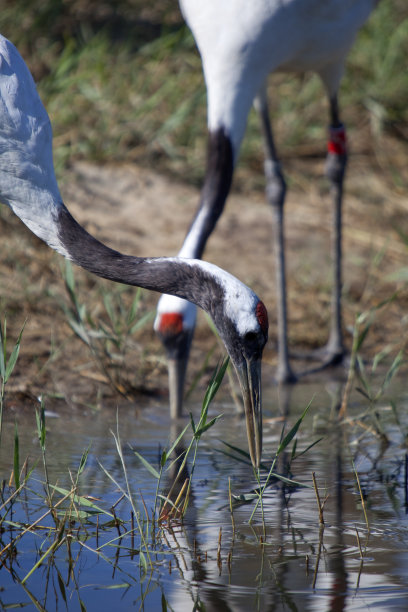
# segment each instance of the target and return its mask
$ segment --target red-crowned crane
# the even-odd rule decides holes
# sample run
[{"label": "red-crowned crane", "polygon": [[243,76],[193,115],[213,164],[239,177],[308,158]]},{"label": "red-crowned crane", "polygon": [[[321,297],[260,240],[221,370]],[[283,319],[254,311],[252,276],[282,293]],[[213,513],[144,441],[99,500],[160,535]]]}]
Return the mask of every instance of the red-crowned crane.
[{"label": "red-crowned crane", "polygon": [[245,409],[250,456],[254,466],[259,467],[262,445],[261,384],[261,361],[263,349],[267,340],[268,322],[266,309],[255,293],[230,274],[212,264],[193,259],[136,257],[123,254],[106,246],[88,233],[71,215],[63,203],[55,176],[52,157],[52,130],[48,115],[39,97],[32,76],[13,44],[0,35],[0,201],[9,206],[30,230],[55,250],[85,269],[97,275],[114,281],[133,285],[187,299],[210,314],[224,342],[241,384]]},{"label": "red-crowned crane", "polygon": [[[221,214],[229,191],[249,111],[254,102],[260,117],[264,141],[265,159],[266,197],[273,210],[277,285],[278,353],[277,379],[281,382],[292,382],[297,379],[289,363],[288,345],[283,212],[286,187],[274,142],[269,118],[265,83],[269,73],[276,71],[302,72],[315,71],[321,78],[329,100],[330,120],[326,173],[330,182],[334,207],[332,249],[334,268],[331,308],[331,323],[328,344],[320,351],[325,365],[341,362],[344,353],[341,310],[341,227],[343,183],[347,158],[345,129],[340,120],[338,106],[338,92],[346,57],[358,30],[365,22],[378,0],[229,0],[225,3],[214,0],[180,0],[182,13],[193,34],[201,56],[207,91],[208,117],[208,151],[207,166],[198,209],[179,255],[201,258],[207,241]],[[181,413],[184,375],[195,324],[195,307],[177,299],[161,296],[154,327],[165,346],[169,363],[169,379],[171,414],[176,417]]]}]

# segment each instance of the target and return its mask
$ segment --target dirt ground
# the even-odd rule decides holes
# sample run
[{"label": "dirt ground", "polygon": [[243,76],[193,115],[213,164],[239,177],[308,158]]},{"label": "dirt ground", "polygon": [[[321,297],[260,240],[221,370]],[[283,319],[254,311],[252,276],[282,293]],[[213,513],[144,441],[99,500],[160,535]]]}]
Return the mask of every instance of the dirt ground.
[{"label": "dirt ground", "polygon": [[[59,398],[71,405],[95,404],[102,398],[117,401],[103,374],[94,363],[89,350],[72,331],[61,306],[67,299],[62,278],[62,259],[29,233],[11,212],[1,207],[0,226],[3,247],[0,268],[0,311],[7,314],[7,335],[12,343],[27,318],[19,360],[9,386],[9,400],[13,405],[42,393]],[[347,347],[351,346],[350,331],[357,313],[374,307],[395,295],[394,299],[378,310],[363,349],[366,359],[389,347],[393,356],[405,346],[408,328],[407,305],[408,254],[406,240],[408,233],[408,192],[390,182],[376,160],[357,154],[350,159],[344,209],[344,319]],[[64,174],[61,190],[65,203],[77,219],[94,235],[114,248],[136,255],[152,256],[177,254],[198,201],[198,190],[148,169],[132,166],[98,166],[81,162]],[[285,169],[289,182],[286,212],[289,306],[289,330],[291,347],[306,349],[324,344],[327,334],[331,280],[330,255],[330,202],[323,158],[289,161]],[[224,213],[207,247],[204,258],[225,268],[254,289],[267,305],[270,318],[270,339],[265,353],[266,375],[270,376],[276,362],[276,335],[275,292],[271,215],[262,192],[231,193]],[[144,379],[140,387],[166,397],[166,374],[162,348],[148,325],[138,337],[138,354],[129,352],[123,365],[128,371],[140,370]],[[204,316],[200,316],[188,377],[190,381],[202,365],[206,352],[215,343]],[[107,284],[75,269],[79,297],[95,315],[102,310],[98,283]],[[158,296],[146,291],[146,305],[153,308]],[[210,361],[209,372],[221,355],[218,349]]]}]

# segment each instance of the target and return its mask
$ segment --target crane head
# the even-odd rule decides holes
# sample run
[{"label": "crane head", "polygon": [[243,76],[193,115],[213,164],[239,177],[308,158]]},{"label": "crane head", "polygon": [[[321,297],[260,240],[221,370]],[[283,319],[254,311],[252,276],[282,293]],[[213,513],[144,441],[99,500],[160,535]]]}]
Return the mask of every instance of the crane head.
[{"label": "crane head", "polygon": [[195,305],[181,298],[164,294],[161,297],[158,304],[156,318],[154,324],[154,329],[165,348],[168,363],[170,411],[171,418],[177,418],[181,416],[183,403],[184,383],[191,343],[195,327],[197,309]]},{"label": "crane head", "polygon": [[[188,356],[185,348],[189,346],[195,321],[195,307],[186,300],[199,306],[210,315],[225,346],[237,374],[242,392],[250,455],[254,467],[259,467],[262,448],[261,362],[263,352],[268,336],[268,315],[264,304],[252,290],[226,271],[208,262],[191,259],[160,259],[150,260],[152,266],[157,267],[157,275],[168,278],[169,288],[176,297],[164,296],[160,299],[155,325],[156,330],[167,345],[169,353],[179,360],[178,369],[182,369],[180,363],[181,355]],[[171,261],[174,265],[170,270]],[[151,267],[150,274],[154,273]]]},{"label": "crane head", "polygon": [[[204,269],[206,273],[200,279],[197,284],[201,291],[202,303],[198,302],[211,316],[224,343],[237,374],[242,392],[251,460],[255,467],[259,466],[262,448],[261,370],[262,353],[268,337],[268,318],[267,311],[263,303],[252,290],[227,273],[206,262],[193,262],[189,264]],[[188,357],[196,319],[196,306],[184,299],[164,294],[159,301],[154,328],[166,349],[169,369],[169,385],[171,417],[181,416],[183,386]]]},{"label": "crane head", "polygon": [[248,309],[227,309],[223,314],[221,322],[218,317],[214,315],[214,321],[223,340],[236,371],[239,381],[243,399],[249,449],[252,463],[257,469],[261,461],[262,445],[262,412],[261,389],[261,365],[263,350],[266,344],[268,336],[268,318],[267,311],[262,301],[253,293],[252,307]]}]

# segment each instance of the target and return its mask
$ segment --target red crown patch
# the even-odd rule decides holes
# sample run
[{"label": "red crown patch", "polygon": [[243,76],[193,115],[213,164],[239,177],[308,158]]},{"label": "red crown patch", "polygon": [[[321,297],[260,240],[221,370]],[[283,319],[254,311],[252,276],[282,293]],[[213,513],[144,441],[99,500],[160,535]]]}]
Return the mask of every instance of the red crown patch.
[{"label": "red crown patch", "polygon": [[269,325],[268,320],[268,315],[267,310],[265,306],[262,301],[259,301],[256,307],[255,313],[258,321],[262,330],[265,335],[267,335]]},{"label": "red crown patch", "polygon": [[165,334],[177,335],[183,331],[183,316],[179,313],[165,313],[161,315],[160,320],[159,329],[160,333]]}]

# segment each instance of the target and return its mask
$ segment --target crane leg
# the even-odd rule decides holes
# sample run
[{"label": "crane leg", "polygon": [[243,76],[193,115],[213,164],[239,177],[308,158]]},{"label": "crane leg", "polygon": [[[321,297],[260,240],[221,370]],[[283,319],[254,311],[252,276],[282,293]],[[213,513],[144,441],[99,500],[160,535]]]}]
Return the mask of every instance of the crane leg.
[{"label": "crane leg", "polygon": [[266,182],[266,198],[273,211],[274,231],[274,246],[276,266],[278,328],[278,357],[277,378],[278,382],[287,383],[295,382],[297,378],[290,365],[288,347],[287,314],[286,277],[284,233],[284,205],[286,190],[286,185],[279,161],[277,157],[268,110],[266,93],[264,89],[256,98],[255,105],[260,117],[264,141],[265,159],[264,167]]},{"label": "crane leg", "polygon": [[[341,301],[342,281],[342,207],[344,178],[347,162],[347,155],[345,129],[339,118],[337,96],[333,96],[330,101],[331,124],[329,128],[329,138],[326,165],[326,175],[330,182],[330,189],[333,202],[332,239],[333,280],[331,302],[331,318],[329,338],[326,346],[312,353],[309,357],[322,360],[322,365],[318,369],[341,362],[345,354],[343,342]],[[286,186],[276,151],[269,116],[266,93],[263,89],[257,97],[255,105],[260,117],[264,139],[265,157],[266,195],[274,215],[274,243],[276,262],[278,301],[278,364],[277,377],[280,382],[292,382],[297,379],[290,366],[288,346],[286,283],[284,237],[284,206]]]},{"label": "crane leg", "polygon": [[329,336],[327,344],[323,347],[312,352],[307,355],[300,355],[304,359],[318,360],[322,363],[308,372],[319,371],[325,367],[341,363],[345,354],[343,341],[342,324],[341,294],[342,290],[342,208],[344,179],[347,162],[346,134],[345,129],[339,118],[337,96],[333,96],[330,100],[330,114],[331,122],[329,129],[328,151],[326,161],[325,173],[330,183],[330,191],[333,203],[331,253],[333,265],[333,276],[331,302],[331,315]]},{"label": "crane leg", "polygon": [[325,362],[333,364],[341,362],[344,356],[344,350],[342,328],[341,294],[342,290],[342,207],[344,178],[347,164],[346,131],[339,119],[337,97],[333,97],[330,101],[331,123],[329,130],[328,152],[326,162],[326,175],[330,182],[330,189],[333,202],[332,237],[333,278],[331,304],[331,321],[329,338],[325,351],[326,355]]}]

